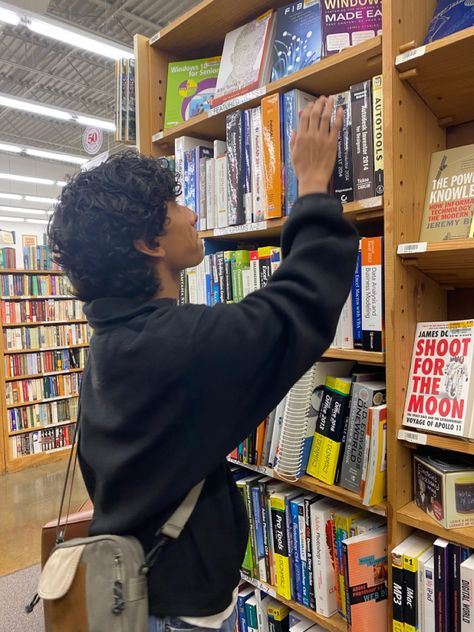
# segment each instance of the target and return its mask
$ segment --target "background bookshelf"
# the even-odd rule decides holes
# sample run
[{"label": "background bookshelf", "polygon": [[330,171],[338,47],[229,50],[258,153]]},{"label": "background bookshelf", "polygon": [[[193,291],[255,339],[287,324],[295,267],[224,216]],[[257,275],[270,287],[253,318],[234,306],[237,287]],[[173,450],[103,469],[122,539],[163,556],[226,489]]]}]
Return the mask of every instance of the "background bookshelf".
[{"label": "background bookshelf", "polygon": [[[9,472],[67,457],[76,419],[77,391],[88,344],[87,322],[83,315],[79,302],[70,294],[48,293],[52,291],[64,291],[65,276],[58,270],[0,269],[2,314],[0,350],[0,388],[2,424],[0,430],[0,443],[2,457],[0,470]],[[36,328],[43,330],[46,336],[57,336],[62,344],[46,344],[47,337],[39,347],[25,348],[23,337],[21,349],[18,341],[12,344],[11,336],[20,331],[24,337]],[[41,294],[41,286],[35,286],[35,294],[20,293],[11,283],[7,294],[4,294],[9,274],[22,279],[26,290],[35,278],[49,279],[47,292]],[[16,455],[16,441],[25,446],[34,434],[39,438],[31,444],[32,454]],[[69,326],[74,329],[68,334],[78,339],[63,340]],[[22,427],[13,427],[12,414],[18,415],[16,420]],[[62,316],[72,313],[73,317],[55,317],[62,309]],[[30,426],[33,417],[26,418],[36,412],[34,426]],[[12,304],[17,303],[17,312],[13,311]],[[42,314],[41,319],[36,321],[36,313]],[[9,349],[6,343],[9,336],[11,344]],[[41,415],[38,411],[38,406],[42,406]],[[18,321],[17,313],[23,315]],[[30,386],[32,380],[36,388]]]},{"label": "background bookshelf", "polygon": [[[406,538],[414,528],[474,547],[474,529],[445,530],[413,504],[412,457],[417,443],[473,454],[473,443],[433,435],[419,438],[400,434],[416,322],[474,317],[474,298],[470,290],[474,285],[474,247],[469,239],[398,250],[401,244],[417,243],[419,237],[430,158],[433,152],[474,142],[474,106],[473,91],[474,27],[425,47],[421,46],[436,4],[435,0],[383,0],[383,36],[346,50],[244,97],[169,130],[163,130],[168,62],[221,54],[225,33],[268,10],[287,3],[279,1],[245,0],[231,6],[224,0],[205,0],[150,40],[140,35],[135,38],[137,69],[137,145],[143,153],[159,157],[173,153],[174,140],[183,135],[206,139],[225,139],[225,115],[232,111],[257,105],[263,96],[296,88],[317,94],[338,92],[379,73],[383,73],[385,178],[384,197],[347,205],[343,212],[356,224],[362,236],[385,235],[385,263],[386,352],[378,354],[329,348],[324,357],[355,360],[362,363],[386,366],[388,417],[388,497],[386,505],[374,508],[388,517],[389,551]],[[286,219],[282,218],[254,225],[202,232],[201,236],[209,240],[230,239],[257,241],[278,238]],[[295,485],[359,507],[360,500],[339,488],[326,486],[309,477],[302,477]],[[291,602],[294,608],[329,630],[346,630],[346,623],[339,617],[323,618]],[[276,472],[244,466],[278,478]],[[275,591],[270,587],[261,586],[264,591]]]}]

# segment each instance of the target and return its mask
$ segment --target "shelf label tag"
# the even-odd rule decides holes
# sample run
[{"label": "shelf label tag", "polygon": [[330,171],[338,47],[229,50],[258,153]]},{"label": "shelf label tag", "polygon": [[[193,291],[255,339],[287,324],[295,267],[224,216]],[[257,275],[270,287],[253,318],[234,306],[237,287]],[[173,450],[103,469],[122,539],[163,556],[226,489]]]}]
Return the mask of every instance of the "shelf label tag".
[{"label": "shelf label tag", "polygon": [[156,142],[162,140],[165,132],[161,131],[152,136],[152,142]]},{"label": "shelf label tag", "polygon": [[230,109],[238,107],[250,101],[264,96],[266,92],[266,85],[249,92],[241,95],[223,103],[213,108],[208,111],[208,118],[222,113]]},{"label": "shelf label tag", "polygon": [[223,228],[214,229],[214,236],[220,236],[244,233],[263,230],[267,230],[267,221],[263,221],[261,222],[257,222],[235,226],[231,226]]},{"label": "shelf label tag", "polygon": [[398,254],[414,254],[426,252],[428,246],[427,242],[417,242],[415,243],[399,244],[397,251]]},{"label": "shelf label tag", "polygon": [[426,51],[426,46],[421,46],[401,54],[396,57],[396,66],[400,65],[412,59],[420,57],[424,55]]},{"label": "shelf label tag", "polygon": [[426,434],[400,429],[398,433],[398,439],[412,443],[422,445],[427,445],[428,438]]},{"label": "shelf label tag", "polygon": [[383,199],[380,195],[379,197],[374,197],[359,201],[358,203],[361,209],[368,209],[381,206],[383,205]]},{"label": "shelf label tag", "polygon": [[264,592],[273,598],[277,596],[276,590],[272,587],[267,584],[261,582],[242,573],[241,572],[241,576],[243,580],[251,584],[260,590]]}]

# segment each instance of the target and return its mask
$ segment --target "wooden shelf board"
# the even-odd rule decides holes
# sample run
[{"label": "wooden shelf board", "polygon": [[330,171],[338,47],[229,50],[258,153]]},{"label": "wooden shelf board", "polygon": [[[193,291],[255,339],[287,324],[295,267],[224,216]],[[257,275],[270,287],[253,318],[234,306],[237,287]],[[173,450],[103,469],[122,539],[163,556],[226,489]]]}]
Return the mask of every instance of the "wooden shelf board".
[{"label": "wooden shelf board", "polygon": [[52,299],[57,300],[62,299],[75,300],[79,300],[72,295],[38,295],[36,296],[24,295],[21,296],[0,296],[1,300],[18,300],[16,301],[25,300],[48,300]]},{"label": "wooden shelf board", "polygon": [[75,393],[73,394],[60,396],[33,401],[27,402],[20,402],[11,404],[7,404],[7,409],[11,409],[30,406],[58,401],[75,398],[79,396],[79,393]]},{"label": "wooden shelf board", "polygon": [[474,75],[474,26],[458,32],[450,36],[416,49],[410,53],[413,57],[403,62],[404,56],[400,55],[397,59],[396,67],[402,73],[406,73],[406,79],[443,125],[457,125],[474,119],[474,83],[471,79]]},{"label": "wooden shelf board", "polygon": [[278,594],[275,587],[255,579],[249,577],[242,573],[241,575],[243,580],[251,584],[287,606],[291,609],[295,610],[312,621],[330,632],[347,632],[348,629],[346,621],[338,614],[328,618],[324,617],[316,612],[292,600],[287,599]]},{"label": "wooden shelf board", "polygon": [[31,428],[22,429],[17,431],[12,431],[8,433],[9,437],[17,436],[23,434],[34,432],[41,430],[49,429],[61,426],[68,425],[76,423],[76,420],[69,420],[53,424],[38,426]]},{"label": "wooden shelf board", "polygon": [[474,288],[474,239],[459,239],[428,243],[425,252],[416,252],[399,254],[405,265],[415,267],[434,280],[449,287],[460,288]]},{"label": "wooden shelf board", "polygon": [[328,485],[312,477],[306,475],[295,481],[291,481],[280,475],[272,468],[245,464],[229,457],[228,461],[235,465],[270,476],[276,479],[290,484],[310,492],[323,495],[358,508],[380,515],[386,515],[386,505],[385,503],[371,507],[364,505],[358,495],[335,485]]},{"label": "wooden shelf board", "polygon": [[[283,217],[245,225],[228,227],[223,229],[200,231],[199,236],[204,239],[226,240],[239,239],[255,239],[276,237],[280,235],[282,229],[289,217]],[[383,197],[380,196],[359,201],[347,203],[343,205],[343,211],[346,217],[352,221],[359,222],[371,220],[383,217]]]},{"label": "wooden shelf board", "polygon": [[225,133],[226,115],[234,110],[255,107],[260,104],[262,96],[277,93],[282,93],[295,88],[317,95],[322,94],[334,94],[348,89],[351,85],[370,78],[381,72],[381,60],[382,38],[379,36],[324,59],[317,63],[280,80],[271,83],[261,89],[247,95],[247,100],[230,101],[218,108],[207,113],[201,114],[181,124],[153,135],[153,142],[161,146],[174,148],[175,139],[184,135],[211,140],[218,139],[225,140]]},{"label": "wooden shelf board", "polygon": [[88,320],[84,319],[80,319],[76,320],[69,320],[47,321],[30,322],[8,323],[3,323],[2,326],[4,328],[27,327],[50,325],[73,324],[86,324]]},{"label": "wooden shelf board", "polygon": [[61,270],[40,270],[20,269],[16,268],[8,269],[2,268],[0,270],[0,274],[20,274],[43,275],[58,275],[63,276],[65,273]]},{"label": "wooden shelf board", "polygon": [[9,350],[5,350],[4,353],[6,355],[10,355],[20,353],[37,353],[47,351],[52,351],[64,349],[81,348],[88,348],[90,344],[80,344],[76,345],[63,345],[55,347],[36,348],[32,349]]},{"label": "wooden shelf board", "polygon": [[416,431],[415,429],[403,428],[399,431],[398,439],[412,448],[417,445],[423,445],[461,453],[474,455],[474,442],[466,439],[452,437],[434,434],[430,434]]},{"label": "wooden shelf board", "polygon": [[230,3],[226,0],[204,0],[162,29],[150,40],[150,44],[164,50],[173,52],[185,59],[192,59],[194,55],[201,57],[208,55],[221,55],[224,40],[227,33],[259,16],[268,10],[286,4],[285,0],[240,0],[236,3]]},{"label": "wooden shelf board", "polygon": [[411,502],[396,512],[397,521],[401,523],[432,534],[450,541],[455,542],[468,547],[474,547],[474,527],[455,529],[445,529],[417,506],[414,502]]},{"label": "wooden shelf board", "polygon": [[71,369],[60,371],[47,372],[43,373],[27,375],[12,376],[12,377],[7,376],[5,379],[6,382],[10,382],[22,380],[27,379],[33,379],[46,377],[60,375],[76,373],[82,372],[85,369],[81,368],[76,369]]},{"label": "wooden shelf board", "polygon": [[343,349],[337,349],[329,348],[324,352],[323,357],[327,358],[345,360],[351,360],[366,364],[378,364],[382,365],[385,364],[385,353],[372,352],[356,349],[351,350]]}]

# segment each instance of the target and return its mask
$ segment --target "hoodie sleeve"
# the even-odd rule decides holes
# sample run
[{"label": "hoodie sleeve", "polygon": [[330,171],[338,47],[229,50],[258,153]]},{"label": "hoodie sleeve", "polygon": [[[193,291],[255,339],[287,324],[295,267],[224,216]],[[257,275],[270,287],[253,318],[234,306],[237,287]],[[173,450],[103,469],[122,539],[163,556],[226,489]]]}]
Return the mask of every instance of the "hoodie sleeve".
[{"label": "hoodie sleeve", "polygon": [[192,334],[194,347],[190,370],[196,439],[203,447],[208,467],[224,457],[260,423],[286,394],[295,382],[317,361],[333,340],[340,313],[349,293],[356,263],[359,237],[355,229],[343,216],[341,204],[330,195],[312,194],[301,198],[296,202],[282,235],[283,262],[266,287],[253,293],[237,304],[195,308],[201,311]]}]

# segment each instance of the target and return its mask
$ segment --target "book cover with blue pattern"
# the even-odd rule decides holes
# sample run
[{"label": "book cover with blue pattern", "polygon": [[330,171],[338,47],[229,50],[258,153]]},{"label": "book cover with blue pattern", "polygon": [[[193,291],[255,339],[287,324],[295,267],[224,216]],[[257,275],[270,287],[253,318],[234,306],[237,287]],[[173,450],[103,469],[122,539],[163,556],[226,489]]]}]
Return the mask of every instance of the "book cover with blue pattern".
[{"label": "book cover with blue pattern", "polygon": [[474,26],[474,0],[438,0],[438,2],[425,39],[425,44],[432,42],[464,29]]}]

